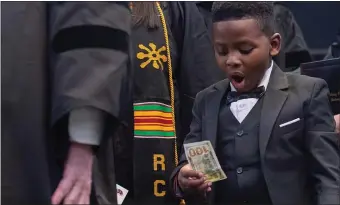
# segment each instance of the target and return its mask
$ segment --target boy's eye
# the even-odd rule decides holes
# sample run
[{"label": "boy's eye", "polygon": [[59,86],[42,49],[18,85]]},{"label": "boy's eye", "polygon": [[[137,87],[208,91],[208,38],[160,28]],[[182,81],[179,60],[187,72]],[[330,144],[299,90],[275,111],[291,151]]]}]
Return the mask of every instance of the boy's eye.
[{"label": "boy's eye", "polygon": [[214,49],[215,47],[215,52],[220,56],[226,56],[228,53],[228,49],[225,45],[221,44],[215,44]]},{"label": "boy's eye", "polygon": [[227,53],[223,51],[219,51],[217,52],[220,56],[224,56],[228,54]]},{"label": "boy's eye", "polygon": [[239,49],[240,53],[245,55],[250,54],[253,50],[255,48],[241,48],[243,49]]},{"label": "boy's eye", "polygon": [[216,51],[220,56],[224,56],[227,55],[227,51],[226,53],[225,49],[217,49]]}]

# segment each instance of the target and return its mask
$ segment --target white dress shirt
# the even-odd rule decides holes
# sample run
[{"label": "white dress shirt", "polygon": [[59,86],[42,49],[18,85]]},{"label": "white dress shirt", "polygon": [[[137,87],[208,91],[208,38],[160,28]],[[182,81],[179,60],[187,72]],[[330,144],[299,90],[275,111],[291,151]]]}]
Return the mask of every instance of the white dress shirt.
[{"label": "white dress shirt", "polygon": [[[255,105],[257,103],[258,99],[256,98],[249,98],[247,99],[242,99],[235,102],[232,102],[230,105],[230,109],[233,114],[240,124],[246,117]],[[258,87],[263,86],[266,91],[269,81],[273,66],[273,62],[272,60],[271,65],[266,71]],[[232,91],[236,91],[235,87],[230,82],[231,90]]]}]

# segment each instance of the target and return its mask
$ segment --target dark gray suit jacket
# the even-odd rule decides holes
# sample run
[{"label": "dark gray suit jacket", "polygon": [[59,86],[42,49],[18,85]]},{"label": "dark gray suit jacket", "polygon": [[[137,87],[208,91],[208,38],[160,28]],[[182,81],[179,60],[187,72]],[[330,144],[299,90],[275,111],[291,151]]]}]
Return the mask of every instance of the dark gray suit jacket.
[{"label": "dark gray suit jacket", "polygon": [[[338,137],[335,132],[335,124],[328,97],[329,91],[326,82],[320,79],[299,75],[285,74],[275,65],[273,69],[264,99],[261,116],[260,131],[260,149],[262,168],[273,205],[280,205],[340,204],[340,153]],[[219,109],[221,100],[229,85],[229,80],[223,80],[202,91],[197,95],[193,111],[193,118],[190,129],[184,143],[188,143],[206,140],[210,140],[213,146],[216,147],[217,126]],[[179,166],[174,170],[171,183],[181,167],[187,163],[185,155],[182,150]],[[193,204],[203,204],[202,198],[186,195],[187,204],[194,200]],[[208,196],[206,203],[213,204],[214,186]],[[291,121],[298,118],[301,120],[280,128],[281,124]]]}]

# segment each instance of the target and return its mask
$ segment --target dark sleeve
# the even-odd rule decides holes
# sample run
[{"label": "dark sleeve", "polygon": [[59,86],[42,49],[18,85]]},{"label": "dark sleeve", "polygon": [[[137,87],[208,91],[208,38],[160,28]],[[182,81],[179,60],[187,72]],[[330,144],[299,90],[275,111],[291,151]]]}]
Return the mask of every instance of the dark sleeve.
[{"label": "dark sleeve", "polygon": [[211,7],[213,2],[206,2],[206,1],[204,2],[196,3],[196,5],[199,11],[203,17],[205,22],[205,24],[208,30],[208,33],[211,39],[212,39],[212,20]]},{"label": "dark sleeve", "polygon": [[335,133],[335,123],[328,97],[329,91],[326,82],[322,80],[317,81],[312,92],[311,100],[305,116],[306,122],[306,137],[305,135],[306,144],[310,157],[308,171],[309,169],[315,183],[314,187],[317,194],[319,205],[326,204],[340,204],[340,156],[339,139],[338,134]]},{"label": "dark sleeve", "polygon": [[302,32],[291,11],[286,7],[278,3],[275,3],[274,6],[275,26],[276,32],[279,32],[282,38],[281,47],[281,52],[284,56],[284,65],[280,65],[280,67],[285,68],[294,68],[298,67],[302,63],[312,61],[311,55],[310,54]]},{"label": "dark sleeve", "polygon": [[59,2],[50,4],[50,36],[52,56],[51,60],[52,88],[52,124],[54,124],[74,109],[87,106],[102,110],[119,120],[121,115],[120,110],[124,100],[128,93],[125,94],[126,85],[126,81],[128,73],[128,54],[130,27],[130,13],[127,3],[103,2]]},{"label": "dark sleeve", "polygon": [[[197,95],[192,111],[192,119],[190,127],[190,131],[186,137],[184,141],[185,144],[190,143],[197,142],[202,140],[202,114],[204,106],[203,103],[203,96],[204,94],[202,92]],[[178,166],[176,167],[171,176],[170,182],[171,190],[173,190],[175,195],[178,197],[184,197],[182,196],[178,196],[183,194],[178,186],[177,179],[177,175],[179,171],[182,167],[188,163],[185,154],[184,149],[182,146]],[[191,196],[188,200],[193,200]]]},{"label": "dark sleeve", "polygon": [[211,85],[223,79],[225,75],[222,72],[217,65],[214,53],[213,45],[203,18],[194,2],[189,2],[184,1],[180,2],[173,2],[169,3],[172,20],[172,31],[175,37],[180,55],[180,61],[179,70],[175,72],[178,84],[180,99],[180,108],[181,134],[179,137],[181,141],[189,131],[189,129],[191,118],[191,112],[195,96],[198,92]]},{"label": "dark sleeve", "polygon": [[[113,163],[112,156],[105,156],[104,151],[111,145],[116,127],[127,119],[123,118],[129,110],[125,106],[129,105],[130,90],[129,77],[129,57],[128,53],[131,17],[127,2],[71,2],[66,1],[49,3],[49,40],[51,56],[50,65],[51,87],[51,123],[53,131],[49,139],[52,148],[50,152],[57,164],[53,169],[54,186],[56,187],[62,176],[63,169],[70,145],[68,127],[69,113],[74,109],[86,107],[90,107],[106,112],[105,129],[109,129],[107,125],[110,124],[110,130],[103,135],[99,148],[95,151],[99,159],[97,163],[108,162]],[[100,187],[104,190],[108,186],[114,190],[115,181],[113,180]],[[116,195],[105,194],[108,201],[115,201]],[[107,166],[100,164],[100,173],[104,172]],[[95,177],[103,175],[94,174]]]}]

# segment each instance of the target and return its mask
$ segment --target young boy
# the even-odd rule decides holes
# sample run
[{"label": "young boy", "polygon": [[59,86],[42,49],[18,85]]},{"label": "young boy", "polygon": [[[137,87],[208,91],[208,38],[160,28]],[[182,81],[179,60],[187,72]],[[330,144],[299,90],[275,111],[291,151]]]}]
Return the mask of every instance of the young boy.
[{"label": "young boy", "polygon": [[190,143],[205,140],[210,140],[215,150],[221,166],[228,178],[213,184],[206,181],[203,174],[192,170],[183,153],[178,167],[174,170],[172,180],[172,188],[179,197],[184,197],[189,205],[190,201],[195,205],[203,203],[201,196],[212,204],[234,205],[245,204],[301,205],[320,204],[340,204],[340,163],[338,139],[328,97],[328,88],[325,81],[310,77],[283,73],[272,61],[272,57],[279,53],[281,38],[278,33],[274,33],[273,10],[273,4],[269,2],[214,2],[213,7],[213,33],[216,58],[220,68],[226,73],[227,79],[223,80],[200,92],[196,98],[193,110],[193,118],[190,129],[184,143]]}]

